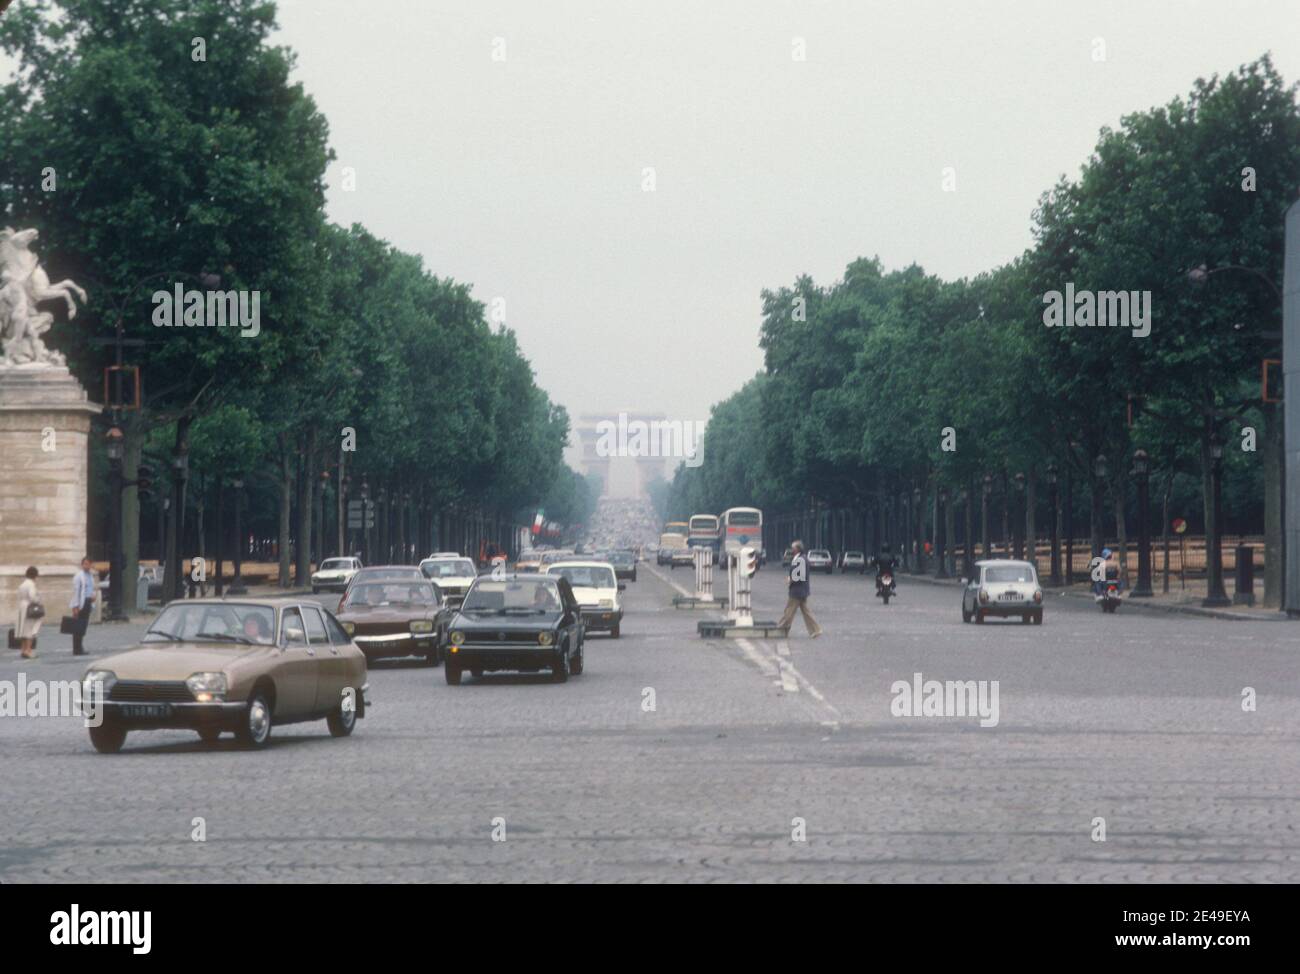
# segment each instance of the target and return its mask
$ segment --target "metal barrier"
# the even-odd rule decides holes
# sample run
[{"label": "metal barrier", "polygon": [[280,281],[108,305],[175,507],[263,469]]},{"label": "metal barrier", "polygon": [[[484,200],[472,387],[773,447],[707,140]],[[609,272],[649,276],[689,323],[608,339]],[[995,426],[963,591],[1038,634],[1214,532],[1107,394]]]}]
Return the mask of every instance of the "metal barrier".
[{"label": "metal barrier", "polygon": [[711,548],[706,546],[697,546],[693,553],[696,581],[696,591],[695,598],[701,602],[713,602],[714,598],[712,593],[713,579],[713,553]]}]

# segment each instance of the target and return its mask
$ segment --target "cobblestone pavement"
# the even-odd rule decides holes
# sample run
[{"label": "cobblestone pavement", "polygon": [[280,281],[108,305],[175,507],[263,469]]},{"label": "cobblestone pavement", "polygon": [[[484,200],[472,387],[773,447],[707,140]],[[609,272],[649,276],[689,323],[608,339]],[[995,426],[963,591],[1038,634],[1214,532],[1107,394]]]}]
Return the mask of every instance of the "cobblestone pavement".
[{"label": "cobblestone pavement", "polygon": [[[622,639],[591,636],[586,674],[556,686],[541,677],[497,675],[449,688],[440,669],[392,663],[371,669],[373,709],[351,739],[332,740],[322,723],[281,728],[263,753],[240,752],[228,737],[208,748],[187,732],[133,733],[120,756],[96,755],[77,719],[0,717],[0,882],[45,881],[1005,881],[1177,882],[1300,881],[1299,628],[1136,613],[1107,616],[1072,599],[1050,599],[1042,627],[1010,623],[961,624],[955,590],[900,580],[900,597],[886,608],[871,596],[870,578],[815,576],[812,605],[828,635],[811,641],[798,621],[789,640],[702,641],[693,630],[705,613],[673,610],[669,583],[690,584],[688,573],[645,566],[629,588]],[[930,680],[999,680],[999,723],[983,728],[976,717],[894,717],[891,685],[918,672]],[[54,635],[25,669],[28,679],[74,679],[85,666]],[[757,616],[775,618],[784,602],[783,578],[770,566],[755,579]],[[97,656],[139,636],[140,624],[95,627],[87,642]],[[15,680],[21,667],[11,651],[0,661],[0,680]],[[1242,712],[1245,687],[1258,691],[1257,711]],[[193,819],[205,819],[206,842],[192,841]],[[1097,818],[1105,818],[1106,841],[1093,841]],[[493,841],[494,820],[504,820],[505,841]],[[801,819],[807,841],[792,839]]]}]

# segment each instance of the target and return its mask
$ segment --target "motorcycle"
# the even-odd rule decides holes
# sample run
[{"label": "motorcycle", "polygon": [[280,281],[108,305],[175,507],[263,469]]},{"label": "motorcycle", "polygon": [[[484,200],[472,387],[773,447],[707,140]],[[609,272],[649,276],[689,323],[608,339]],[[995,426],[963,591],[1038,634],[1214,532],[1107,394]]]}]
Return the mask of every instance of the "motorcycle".
[{"label": "motorcycle", "polygon": [[896,593],[896,586],[893,577],[892,571],[886,570],[877,576],[877,596],[883,599],[883,605],[888,605],[890,597]]},{"label": "motorcycle", "polygon": [[1105,613],[1113,613],[1121,606],[1123,597],[1121,593],[1118,580],[1110,579],[1102,584],[1101,590],[1094,595],[1094,599]]}]

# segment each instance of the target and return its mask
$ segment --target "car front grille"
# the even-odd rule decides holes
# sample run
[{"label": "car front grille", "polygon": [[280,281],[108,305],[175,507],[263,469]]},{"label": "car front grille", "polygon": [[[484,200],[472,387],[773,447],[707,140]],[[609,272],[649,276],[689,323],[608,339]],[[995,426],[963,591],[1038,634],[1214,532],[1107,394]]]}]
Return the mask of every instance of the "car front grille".
[{"label": "car front grille", "polygon": [[195,699],[183,681],[145,681],[119,680],[113,686],[109,694],[109,701],[146,701],[191,702]]},{"label": "car front grille", "polygon": [[409,633],[410,622],[381,622],[366,623],[356,622],[354,636],[361,637],[365,636],[386,635],[404,633]]}]

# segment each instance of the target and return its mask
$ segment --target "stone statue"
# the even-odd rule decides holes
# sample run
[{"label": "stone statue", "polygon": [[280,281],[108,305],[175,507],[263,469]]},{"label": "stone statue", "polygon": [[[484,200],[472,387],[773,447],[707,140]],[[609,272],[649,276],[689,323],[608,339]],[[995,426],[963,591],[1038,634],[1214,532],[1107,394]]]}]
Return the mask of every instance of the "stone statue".
[{"label": "stone statue", "polygon": [[0,230],[0,368],[13,367],[39,368],[65,366],[64,356],[47,348],[41,337],[53,324],[53,313],[37,311],[37,303],[60,298],[66,303],[69,320],[76,315],[75,294],[84,303],[87,298],[85,291],[70,279],[52,284],[29,245],[39,236],[36,228],[16,232],[7,227]]}]

